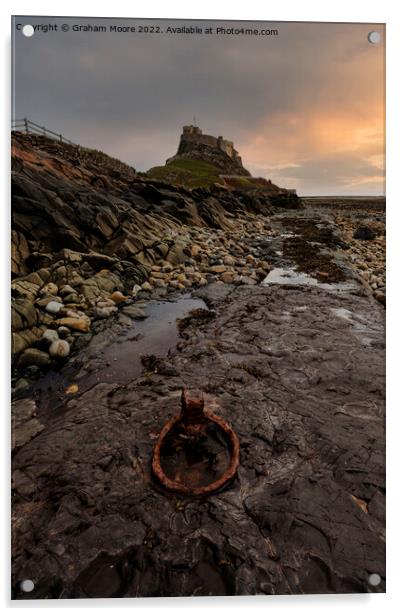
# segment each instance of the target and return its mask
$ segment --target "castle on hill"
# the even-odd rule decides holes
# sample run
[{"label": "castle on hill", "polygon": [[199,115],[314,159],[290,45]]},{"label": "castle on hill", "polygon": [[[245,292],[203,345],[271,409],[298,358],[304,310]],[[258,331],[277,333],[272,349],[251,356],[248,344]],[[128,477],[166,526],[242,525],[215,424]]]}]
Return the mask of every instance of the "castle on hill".
[{"label": "castle on hill", "polygon": [[216,137],[211,135],[203,134],[201,129],[197,126],[191,125],[183,126],[178,149],[176,155],[166,160],[166,164],[179,159],[186,159],[203,160],[217,166],[224,173],[238,175],[250,176],[250,173],[243,166],[241,157],[235,148],[233,142],[225,139],[221,136]]}]

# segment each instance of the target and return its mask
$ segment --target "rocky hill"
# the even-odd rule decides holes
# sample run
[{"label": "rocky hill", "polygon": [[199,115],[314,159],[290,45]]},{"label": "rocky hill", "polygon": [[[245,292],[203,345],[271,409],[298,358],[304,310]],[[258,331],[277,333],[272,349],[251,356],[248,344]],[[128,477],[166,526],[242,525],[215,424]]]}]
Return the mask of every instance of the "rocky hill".
[{"label": "rocky hill", "polygon": [[180,139],[178,150],[176,155],[167,160],[167,163],[177,160],[189,159],[192,160],[202,160],[213,165],[222,173],[248,176],[252,175],[243,166],[241,158],[234,146],[233,142],[225,139],[221,136],[217,137],[203,134],[200,127],[191,125],[189,126],[184,126]]},{"label": "rocky hill", "polygon": [[151,168],[146,175],[151,178],[161,179],[176,185],[183,185],[190,188],[203,187],[209,187],[215,183],[228,187],[251,191],[257,190],[264,191],[269,195],[288,192],[273,184],[270,180],[252,177],[250,173],[243,165],[241,157],[234,147],[233,142],[222,138],[203,134],[199,126],[183,126],[183,131],[180,137],[177,153],[166,160],[166,165]]}]

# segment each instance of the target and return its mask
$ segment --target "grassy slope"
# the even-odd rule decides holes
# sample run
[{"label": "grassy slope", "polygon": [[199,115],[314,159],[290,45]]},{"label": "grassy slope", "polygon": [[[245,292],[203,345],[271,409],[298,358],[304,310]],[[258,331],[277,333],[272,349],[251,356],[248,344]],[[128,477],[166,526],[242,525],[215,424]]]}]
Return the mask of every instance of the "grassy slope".
[{"label": "grassy slope", "polygon": [[[203,187],[207,187],[216,182],[221,183],[225,182],[218,176],[223,172],[212,164],[201,160],[189,159],[177,159],[163,166],[157,166],[150,169],[146,174],[150,178],[154,178],[178,185],[183,185],[189,188]],[[259,178],[253,178],[246,176],[228,179],[227,181],[233,188],[244,189],[261,188],[266,189],[272,187],[268,187],[266,180]]]},{"label": "grassy slope", "polygon": [[174,184],[182,184],[190,188],[202,187],[206,187],[215,182],[220,182],[219,176],[220,170],[213,165],[201,160],[183,159],[173,161],[164,166],[160,166],[154,167],[147,172],[148,177],[167,181]]}]

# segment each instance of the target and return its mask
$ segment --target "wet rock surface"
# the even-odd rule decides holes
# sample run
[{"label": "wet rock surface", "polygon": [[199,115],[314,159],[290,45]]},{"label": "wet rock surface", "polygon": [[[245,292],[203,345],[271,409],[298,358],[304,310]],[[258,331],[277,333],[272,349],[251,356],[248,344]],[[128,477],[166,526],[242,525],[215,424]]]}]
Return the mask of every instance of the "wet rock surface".
[{"label": "wet rock surface", "polygon": [[[13,544],[15,588],[21,579],[35,579],[36,589],[30,594],[39,597],[158,596],[219,594],[369,592],[368,577],[372,572],[384,576],[384,362],[383,309],[373,298],[303,286],[292,288],[273,285],[266,287],[238,287],[217,297],[215,287],[204,289],[204,300],[216,311],[213,319],[185,323],[177,350],[163,360],[172,372],[147,371],[125,385],[101,383],[64,401],[63,405],[39,418],[46,428],[15,453],[14,520]],[[223,415],[240,438],[241,456],[237,478],[223,492],[202,499],[193,499],[166,492],[152,478],[150,465],[153,445],[161,427],[178,409],[182,387],[190,386],[201,389],[220,400]],[[26,477],[32,484],[27,496]]]}]

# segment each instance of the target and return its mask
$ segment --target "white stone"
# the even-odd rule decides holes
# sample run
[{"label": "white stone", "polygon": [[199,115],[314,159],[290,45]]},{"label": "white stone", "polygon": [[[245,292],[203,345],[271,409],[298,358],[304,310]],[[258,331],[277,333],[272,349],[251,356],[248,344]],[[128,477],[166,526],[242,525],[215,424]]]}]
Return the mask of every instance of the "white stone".
[{"label": "white stone", "polygon": [[57,331],[49,329],[45,330],[41,338],[49,344],[53,343],[53,342],[58,340],[59,338]]},{"label": "white stone", "polygon": [[53,342],[52,343],[49,349],[49,353],[51,357],[66,357],[69,355],[70,351],[70,347],[69,343],[65,340],[60,340],[60,339]]},{"label": "white stone", "polygon": [[142,290],[140,285],[136,284],[133,287],[132,292],[132,296],[135,297],[136,297],[138,293]]},{"label": "white stone", "polygon": [[46,311],[53,314],[57,314],[63,307],[63,304],[55,301],[50,301],[46,306]]}]

